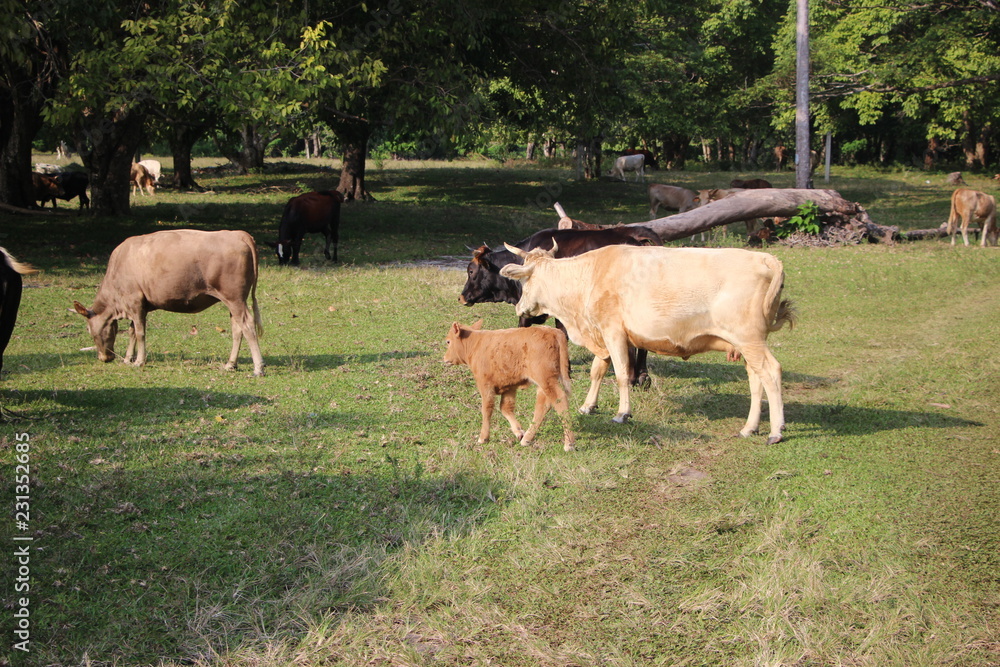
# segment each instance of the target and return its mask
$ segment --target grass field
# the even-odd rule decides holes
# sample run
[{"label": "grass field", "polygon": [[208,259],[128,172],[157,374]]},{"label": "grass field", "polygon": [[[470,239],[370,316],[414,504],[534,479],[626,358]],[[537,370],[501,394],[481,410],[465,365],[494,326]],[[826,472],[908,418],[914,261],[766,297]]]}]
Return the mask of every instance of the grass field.
[{"label": "grass field", "polygon": [[[557,222],[550,203],[560,201],[572,217],[602,223],[641,221],[648,209],[643,188],[630,183],[576,183],[565,168],[479,162],[370,164],[369,185],[378,201],[344,206],[339,265],[324,262],[318,237],[306,240],[302,269],[280,268],[263,242],[274,239],[281,206],[294,192],[336,184],[330,164],[300,162],[275,172],[241,177],[207,171],[198,178],[210,192],[136,197],[130,219],[0,216],[0,244],[44,271],[27,279],[19,320],[5,358],[0,403],[25,418],[0,425],[6,524],[0,535],[8,554],[30,541],[30,592],[18,592],[20,566],[9,557],[0,569],[0,664],[27,665],[871,665],[1000,665],[1000,362],[994,351],[1000,330],[1000,251],[936,241],[823,249],[770,247],[786,269],[786,295],[798,304],[800,322],[769,339],[784,370],[787,439],[776,445],[736,437],[750,404],[745,370],[717,354],[682,360],[651,357],[652,387],[633,395],[633,422],[611,424],[616,388],[606,379],[600,414],[574,417],[578,451],[563,453],[559,421],[549,416],[533,448],[518,446],[497,414],[491,443],[477,446],[479,399],[467,369],[440,363],[449,323],[484,318],[487,329],[514,325],[510,304],[459,305],[468,246],[517,240]],[[151,314],[146,368],[99,363],[73,301],[91,304],[112,248],[126,236],[175,227],[247,229],[261,245],[260,298],[267,376],[254,379],[246,345],[238,372],[221,370],[229,351],[229,316],[220,306],[197,315]],[[875,222],[910,229],[936,227],[947,218],[950,191],[942,174],[836,169],[828,186],[866,207]],[[30,467],[29,528],[15,525],[16,445],[26,442]],[[689,171],[653,179],[695,187],[717,187],[745,174]],[[590,354],[571,345],[574,405],[584,398]],[[24,595],[29,598],[30,653],[14,649]],[[525,392],[518,411],[528,420],[534,392]],[[970,186],[994,193],[993,183],[967,175]],[[789,173],[756,175],[790,187]]]}]

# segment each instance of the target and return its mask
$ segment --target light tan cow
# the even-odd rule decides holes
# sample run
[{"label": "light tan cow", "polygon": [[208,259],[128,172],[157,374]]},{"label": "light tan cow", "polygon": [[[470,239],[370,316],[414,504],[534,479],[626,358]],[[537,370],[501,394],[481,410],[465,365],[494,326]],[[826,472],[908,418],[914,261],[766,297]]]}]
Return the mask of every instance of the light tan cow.
[{"label": "light tan cow", "polygon": [[[254,364],[254,375],[263,375],[263,360],[258,342],[262,324],[256,298],[258,271],[258,255],[254,239],[244,231],[167,230],[126,239],[112,252],[105,276],[100,285],[92,309],[74,301],[74,309],[86,318],[88,331],[95,341],[100,361],[109,362],[115,358],[114,347],[119,319],[130,319],[129,340],[124,361],[141,367],[146,361],[145,331],[147,313],[156,310],[184,313],[198,313],[220,301],[230,310],[233,343],[226,369],[235,370],[242,339],[246,335]],[[252,314],[247,305],[248,295],[252,303]]]},{"label": "light tan cow", "polygon": [[972,221],[981,222],[981,246],[992,245],[997,245],[998,230],[996,219],[996,202],[994,196],[970,189],[960,188],[953,192],[951,199],[951,208],[948,222],[947,231],[951,238],[951,245],[955,245],[955,238],[959,221],[961,221],[961,231],[964,243],[968,247],[968,227]]},{"label": "light tan cow", "polygon": [[580,411],[587,414],[596,409],[599,388],[610,362],[614,365],[619,392],[619,410],[613,421],[621,423],[630,417],[628,350],[630,345],[666,355],[685,358],[707,351],[724,351],[731,360],[742,354],[748,373],[751,397],[748,419],[740,434],[746,437],[756,432],[760,424],[762,392],[766,392],[770,414],[769,443],[781,441],[784,423],[780,365],[767,347],[767,335],[795,319],[791,302],[781,299],[784,275],[781,261],[768,254],[738,249],[636,247],[611,246],[569,259],[554,259],[552,251],[533,250],[528,253],[509,245],[508,250],[524,258],[524,265],[508,264],[500,274],[522,282],[522,296],[515,309],[521,317],[544,312],[560,319],[572,341],[594,352],[590,390]]},{"label": "light tan cow", "polygon": [[[481,331],[482,319],[469,328],[454,322],[446,338],[447,347],[443,362],[448,365],[466,365],[470,368],[482,399],[482,425],[478,441],[481,445],[489,440],[490,424],[496,395],[501,395],[500,408],[516,437],[524,446],[531,443],[550,408],[554,406],[563,423],[565,452],[573,450],[575,441],[570,424],[568,396],[570,392],[568,346],[565,334],[555,328],[542,326],[488,331]],[[514,412],[517,390],[532,383],[538,386],[533,420],[526,433],[521,427]]]},{"label": "light tan cow", "polygon": [[683,187],[663,184],[651,184],[648,188],[648,194],[650,205],[650,219],[655,219],[660,205],[669,210],[675,210],[681,213],[691,210],[699,206],[698,193]]}]

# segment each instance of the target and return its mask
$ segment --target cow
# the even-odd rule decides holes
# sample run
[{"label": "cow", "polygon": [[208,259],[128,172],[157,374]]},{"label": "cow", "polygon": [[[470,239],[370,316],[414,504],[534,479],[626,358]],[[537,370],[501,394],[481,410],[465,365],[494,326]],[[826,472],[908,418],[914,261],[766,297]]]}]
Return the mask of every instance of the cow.
[{"label": "cow", "polygon": [[145,168],[147,172],[153,180],[153,183],[158,186],[161,174],[161,164],[158,160],[147,159],[146,160],[142,160],[137,163]]},{"label": "cow", "polygon": [[[75,197],[79,197],[79,209],[90,208],[90,201],[87,195],[87,189],[89,185],[89,178],[86,172],[72,171],[64,171],[55,176],[58,185],[62,193],[58,198],[68,201]],[[55,206],[54,200],[52,205]]]},{"label": "cow", "polygon": [[748,419],[739,434],[746,437],[756,432],[760,424],[762,391],[766,392],[770,414],[769,444],[781,441],[784,422],[780,365],[766,345],[767,334],[795,321],[792,302],[781,299],[784,274],[781,262],[769,254],[740,249],[682,248],[608,246],[574,258],[556,259],[554,250],[524,251],[511,245],[507,249],[523,258],[523,265],[508,264],[500,274],[522,283],[522,295],[516,307],[519,317],[547,313],[559,318],[572,342],[587,347],[595,356],[591,371],[591,387],[579,412],[590,413],[596,409],[599,387],[610,363],[614,365],[619,392],[619,409],[613,421],[623,424],[631,415],[628,375],[629,347],[637,347],[684,359],[702,352],[721,351],[734,360],[742,355],[748,372],[751,398]]},{"label": "cow", "polygon": [[[233,344],[230,357],[224,368],[235,370],[243,336],[247,338],[254,364],[254,376],[263,375],[263,361],[258,342],[262,326],[256,295],[258,260],[256,244],[251,235],[243,231],[206,231],[182,229],[163,231],[127,238],[111,254],[105,276],[100,285],[92,309],[74,301],[74,310],[86,318],[88,331],[95,341],[99,360],[109,362],[115,358],[114,347],[119,319],[130,319],[129,342],[123,361],[141,367],[146,361],[145,335],[147,313],[157,310],[182,313],[198,313],[220,301],[228,308],[231,316]],[[251,297],[252,313],[247,306],[247,296]]]},{"label": "cow", "polygon": [[132,186],[132,190],[131,194],[134,196],[137,189],[144,197],[147,190],[150,196],[154,195],[154,183],[152,177],[143,165],[133,162],[130,169],[130,182]]},{"label": "cow", "polygon": [[783,145],[778,145],[774,147],[774,152],[776,168],[780,171],[784,170],[790,156],[791,151]]},{"label": "cow", "polygon": [[622,154],[626,156],[633,155],[643,155],[644,159],[644,167],[648,169],[659,170],[659,165],[654,155],[651,151],[644,149],[626,149]]},{"label": "cow", "polygon": [[612,178],[617,178],[624,182],[626,181],[625,172],[636,172],[636,183],[641,179],[645,180],[644,164],[645,158],[641,155],[624,155],[617,158],[609,175]]},{"label": "cow", "polygon": [[955,246],[955,238],[959,221],[961,221],[961,232],[965,246],[969,246],[968,233],[969,223],[975,221],[982,223],[981,235],[981,246],[992,245],[997,245],[997,238],[1000,231],[997,227],[996,214],[996,202],[995,197],[975,190],[960,188],[954,191],[951,197],[951,205],[947,228],[947,233],[951,238],[951,245]]},{"label": "cow", "polygon": [[747,180],[733,179],[730,183],[730,187],[736,189],[763,189],[772,188],[772,184],[765,179],[756,178]]},{"label": "cow", "polygon": [[56,198],[61,197],[63,193],[54,175],[48,175],[35,172],[32,172],[32,185],[34,193],[34,199],[36,203],[40,202],[41,209],[45,207],[46,202],[51,201],[53,208],[56,208]]},{"label": "cow", "polygon": [[34,275],[38,270],[31,266],[18,261],[4,248],[0,246],[0,373],[3,367],[3,356],[12,334],[19,308],[22,292],[22,275]]},{"label": "cow", "polygon": [[[484,444],[489,440],[490,424],[496,396],[501,395],[500,408],[516,438],[524,445],[530,445],[550,408],[554,407],[563,423],[564,451],[573,451],[575,439],[571,428],[568,400],[571,389],[569,375],[568,345],[564,332],[551,327],[516,328],[490,331],[481,331],[482,319],[469,327],[462,326],[457,322],[453,323],[446,338],[446,349],[443,361],[447,365],[467,365],[471,371],[482,400],[482,423],[478,444]],[[527,431],[523,430],[515,415],[516,391],[530,384],[537,385],[537,396],[533,419]]]},{"label": "cow", "polygon": [[339,261],[337,255],[339,239],[340,209],[345,197],[338,191],[319,191],[307,193],[291,198],[285,206],[279,226],[277,243],[268,243],[269,246],[275,248],[279,264],[284,265],[290,261],[292,265],[299,265],[299,255],[301,244],[306,233],[323,233],[325,240],[324,254],[327,260],[332,258],[329,249],[332,241],[333,246],[333,262]]},{"label": "cow", "polygon": [[[484,245],[474,251],[473,257],[467,268],[467,279],[459,298],[459,302],[469,307],[477,303],[496,302],[517,303],[521,296],[521,285],[516,281],[503,277],[500,272],[503,267],[511,263],[519,264],[522,259],[502,246],[492,250]],[[516,244],[519,249],[550,248],[557,244],[559,257],[575,256],[597,248],[613,244],[640,245],[652,242],[662,244],[655,232],[640,226],[623,226],[599,230],[562,230],[550,229],[542,230]],[[636,351],[630,381],[631,385],[644,385],[648,380],[647,351],[640,349]],[[548,316],[519,318],[519,327],[526,327],[544,322]]]},{"label": "cow", "polygon": [[663,184],[651,184],[648,188],[648,194],[650,205],[650,220],[655,219],[660,206],[670,210],[676,210],[681,213],[694,209],[700,205],[698,193],[683,187]]}]

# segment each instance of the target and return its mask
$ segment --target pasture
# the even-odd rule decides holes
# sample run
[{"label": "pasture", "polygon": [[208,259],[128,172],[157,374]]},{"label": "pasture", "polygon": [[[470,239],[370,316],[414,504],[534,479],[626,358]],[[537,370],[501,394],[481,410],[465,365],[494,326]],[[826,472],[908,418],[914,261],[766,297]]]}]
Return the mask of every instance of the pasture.
[{"label": "pasture", "polygon": [[[948,246],[946,240],[824,249],[769,247],[785,263],[787,296],[799,306],[799,323],[768,339],[784,371],[785,441],[767,447],[764,435],[737,439],[749,402],[745,369],[717,353],[679,360],[650,356],[651,388],[633,393],[633,420],[624,426],[610,423],[617,400],[611,375],[605,381],[598,415],[574,415],[576,452],[562,451],[560,422],[550,413],[532,448],[518,446],[497,413],[491,443],[477,446],[480,400],[468,368],[443,366],[444,338],[452,321],[503,329],[517,322],[510,304],[459,305],[470,246],[515,241],[556,223],[553,200],[575,218],[597,223],[641,222],[649,211],[644,187],[616,182],[576,183],[566,167],[484,163],[371,163],[367,182],[377,201],[343,206],[339,265],[323,261],[321,237],[306,237],[301,269],[279,267],[270,248],[284,201],[301,191],[335,186],[337,170],[305,161],[281,171],[244,177],[204,172],[198,179],[210,192],[136,197],[128,220],[0,216],[0,245],[44,271],[27,279],[19,320],[5,358],[0,404],[25,418],[0,425],[8,554],[30,534],[30,654],[14,649],[17,568],[8,557],[0,575],[2,664],[25,665],[879,665],[1000,665],[1000,362],[995,352],[1000,308],[1000,250]],[[91,304],[112,248],[127,236],[173,227],[247,229],[262,248],[259,288],[266,376],[255,379],[245,344],[235,373],[221,370],[229,351],[229,314],[219,305],[195,316],[154,312],[147,323],[148,363],[143,369],[99,363],[73,301]],[[950,192],[942,174],[835,169],[830,187],[866,207],[876,222],[908,229],[936,227],[947,218]],[[702,189],[757,175],[789,188],[794,175],[653,171],[652,180]],[[30,441],[29,530],[14,529],[15,443]],[[590,354],[571,344],[574,410],[586,392]],[[529,422],[533,391],[522,392],[517,413]],[[988,180],[965,176],[971,187],[996,192]]]}]

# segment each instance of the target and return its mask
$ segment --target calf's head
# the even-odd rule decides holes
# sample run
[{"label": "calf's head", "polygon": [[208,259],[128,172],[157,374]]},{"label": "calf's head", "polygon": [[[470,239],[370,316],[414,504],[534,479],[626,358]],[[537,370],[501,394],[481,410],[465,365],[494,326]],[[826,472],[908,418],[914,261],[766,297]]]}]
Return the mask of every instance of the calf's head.
[{"label": "calf's head", "polygon": [[467,357],[463,340],[469,337],[471,331],[477,330],[481,329],[483,321],[479,320],[469,327],[464,327],[455,321],[451,326],[445,340],[446,349],[443,361],[445,365],[458,365],[467,363]]},{"label": "calf's head", "polygon": [[111,317],[106,313],[96,313],[74,300],[74,310],[86,318],[87,322],[88,333],[93,337],[98,354],[98,359],[103,362],[110,362],[115,358],[114,345],[118,330],[117,319]]},{"label": "calf's head", "polygon": [[488,300],[509,299],[513,293],[515,300],[519,294],[516,283],[512,283],[500,275],[500,270],[494,260],[493,253],[487,246],[483,245],[476,249],[467,268],[467,279],[459,298],[460,303],[469,306]]}]

